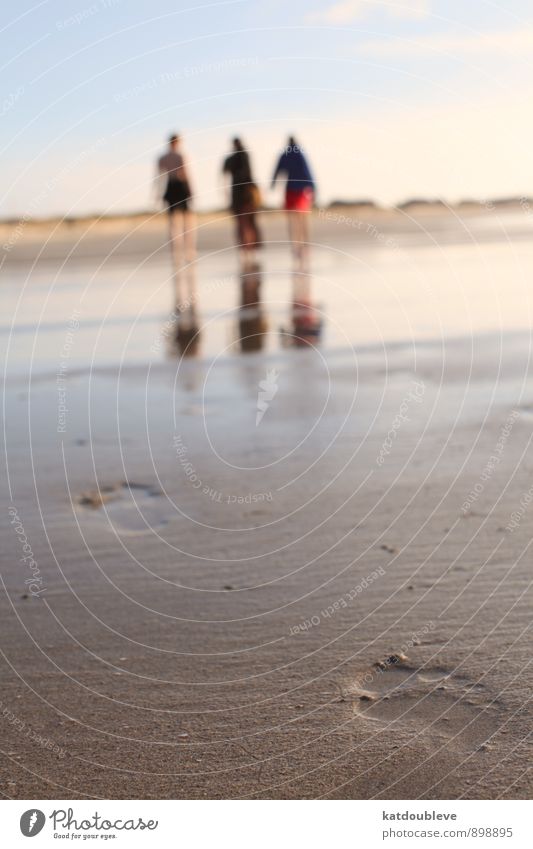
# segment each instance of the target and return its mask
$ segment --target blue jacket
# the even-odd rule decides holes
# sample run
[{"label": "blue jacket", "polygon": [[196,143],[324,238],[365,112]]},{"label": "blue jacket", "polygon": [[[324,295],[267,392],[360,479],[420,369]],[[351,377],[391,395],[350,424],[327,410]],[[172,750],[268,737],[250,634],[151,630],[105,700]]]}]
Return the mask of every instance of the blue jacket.
[{"label": "blue jacket", "polygon": [[286,148],[279,158],[272,180],[272,186],[280,174],[285,174],[287,177],[287,183],[286,188],[290,191],[297,191],[306,188],[310,188],[314,190],[315,184],[309,166],[305,157],[300,148],[295,145]]}]

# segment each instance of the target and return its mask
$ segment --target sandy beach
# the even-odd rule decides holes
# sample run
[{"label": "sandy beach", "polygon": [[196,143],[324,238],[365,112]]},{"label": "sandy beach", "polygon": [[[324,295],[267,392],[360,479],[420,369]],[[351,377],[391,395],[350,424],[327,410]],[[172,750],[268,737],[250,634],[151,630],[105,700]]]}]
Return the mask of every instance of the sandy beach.
[{"label": "sandy beach", "polygon": [[[230,219],[222,213],[198,221],[199,254],[195,269],[200,339],[196,357],[179,359],[169,337],[172,296],[164,217],[11,227],[2,224],[4,316],[0,329],[4,359],[4,456],[2,532],[2,663],[0,792],[7,798],[523,799],[531,797],[531,559],[533,402],[531,352],[533,224],[527,209],[384,210],[349,208],[315,211],[312,224],[312,292],[324,325],[321,340],[303,349],[288,346],[292,278],[284,218],[273,211],[262,216],[266,242],[260,273],[265,346],[252,354],[239,347],[239,280]],[[264,380],[272,391],[257,423],[259,395]]]}]

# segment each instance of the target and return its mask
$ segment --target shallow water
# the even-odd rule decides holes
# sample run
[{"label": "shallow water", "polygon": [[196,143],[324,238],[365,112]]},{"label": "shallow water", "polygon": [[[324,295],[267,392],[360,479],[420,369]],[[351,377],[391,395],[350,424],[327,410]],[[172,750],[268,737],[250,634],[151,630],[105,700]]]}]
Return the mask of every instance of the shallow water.
[{"label": "shallow water", "polygon": [[[523,216],[509,215],[506,219],[471,221],[466,235],[464,223],[453,218],[405,233],[389,230],[383,244],[371,233],[355,241],[350,228],[337,226],[332,233],[324,232],[321,220],[315,221],[310,282],[313,302],[324,322],[320,345],[326,351],[381,347],[397,341],[415,346],[421,341],[530,329],[532,313],[530,270],[533,266],[533,238],[528,239]],[[70,373],[90,367],[161,363],[175,355],[168,342],[168,321],[172,303],[170,265],[166,250],[159,250],[147,261],[137,253],[118,259],[105,255],[68,262],[15,263],[3,268],[4,320],[0,327],[0,342],[11,378],[21,374],[52,375],[67,367]],[[199,339],[196,355],[206,360],[238,356],[240,280],[235,252],[230,245],[219,251],[200,250],[195,266]],[[291,332],[291,303],[294,280],[287,246],[274,240],[264,249],[261,262],[261,349],[271,354],[283,349]]]}]

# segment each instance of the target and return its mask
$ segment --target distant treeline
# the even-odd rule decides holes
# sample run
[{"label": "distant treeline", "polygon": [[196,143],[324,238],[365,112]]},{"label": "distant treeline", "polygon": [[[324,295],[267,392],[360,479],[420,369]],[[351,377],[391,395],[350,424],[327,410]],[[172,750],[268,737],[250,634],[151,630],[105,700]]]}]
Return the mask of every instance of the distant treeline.
[{"label": "distant treeline", "polygon": [[[387,207],[369,199],[356,199],[352,200],[336,199],[321,208],[327,209],[342,208],[364,208],[378,212],[395,211],[393,210],[405,211],[418,207],[424,207],[428,209],[457,209],[471,207],[484,208],[488,210],[510,206],[533,207],[533,198],[525,196],[491,199],[465,199],[455,203],[450,203],[442,199],[412,198],[393,206]],[[152,210],[141,210],[134,212],[117,213],[110,215],[97,213],[63,217],[53,216],[40,218],[28,217],[25,223],[44,224],[60,223],[67,226],[72,226],[95,221],[109,222],[125,219],[133,220],[138,219],[154,218],[157,214],[166,215],[162,210],[156,213]],[[20,223],[20,218],[11,217],[0,219],[0,225],[15,226]],[[222,215],[227,213],[227,209],[213,209],[199,214],[212,215]],[[266,211],[278,210],[278,207],[265,207]]]}]

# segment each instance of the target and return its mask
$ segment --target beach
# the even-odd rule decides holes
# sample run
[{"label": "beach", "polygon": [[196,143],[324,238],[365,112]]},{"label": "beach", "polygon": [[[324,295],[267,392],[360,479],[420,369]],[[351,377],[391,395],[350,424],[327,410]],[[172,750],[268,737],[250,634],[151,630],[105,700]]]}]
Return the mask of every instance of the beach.
[{"label": "beach", "polygon": [[283,214],[271,211],[261,216],[266,242],[260,267],[262,350],[244,354],[232,221],[224,212],[198,218],[197,355],[181,358],[174,348],[171,277],[164,216],[2,226],[4,315],[0,330],[4,360],[4,504],[2,519],[2,661],[0,793],[17,799],[252,799],[530,799],[531,719],[531,439],[533,420],[531,337],[533,222],[528,207],[416,208],[400,211],[341,206],[313,212],[311,286],[323,333],[310,345],[295,347],[290,317],[292,274]]}]

